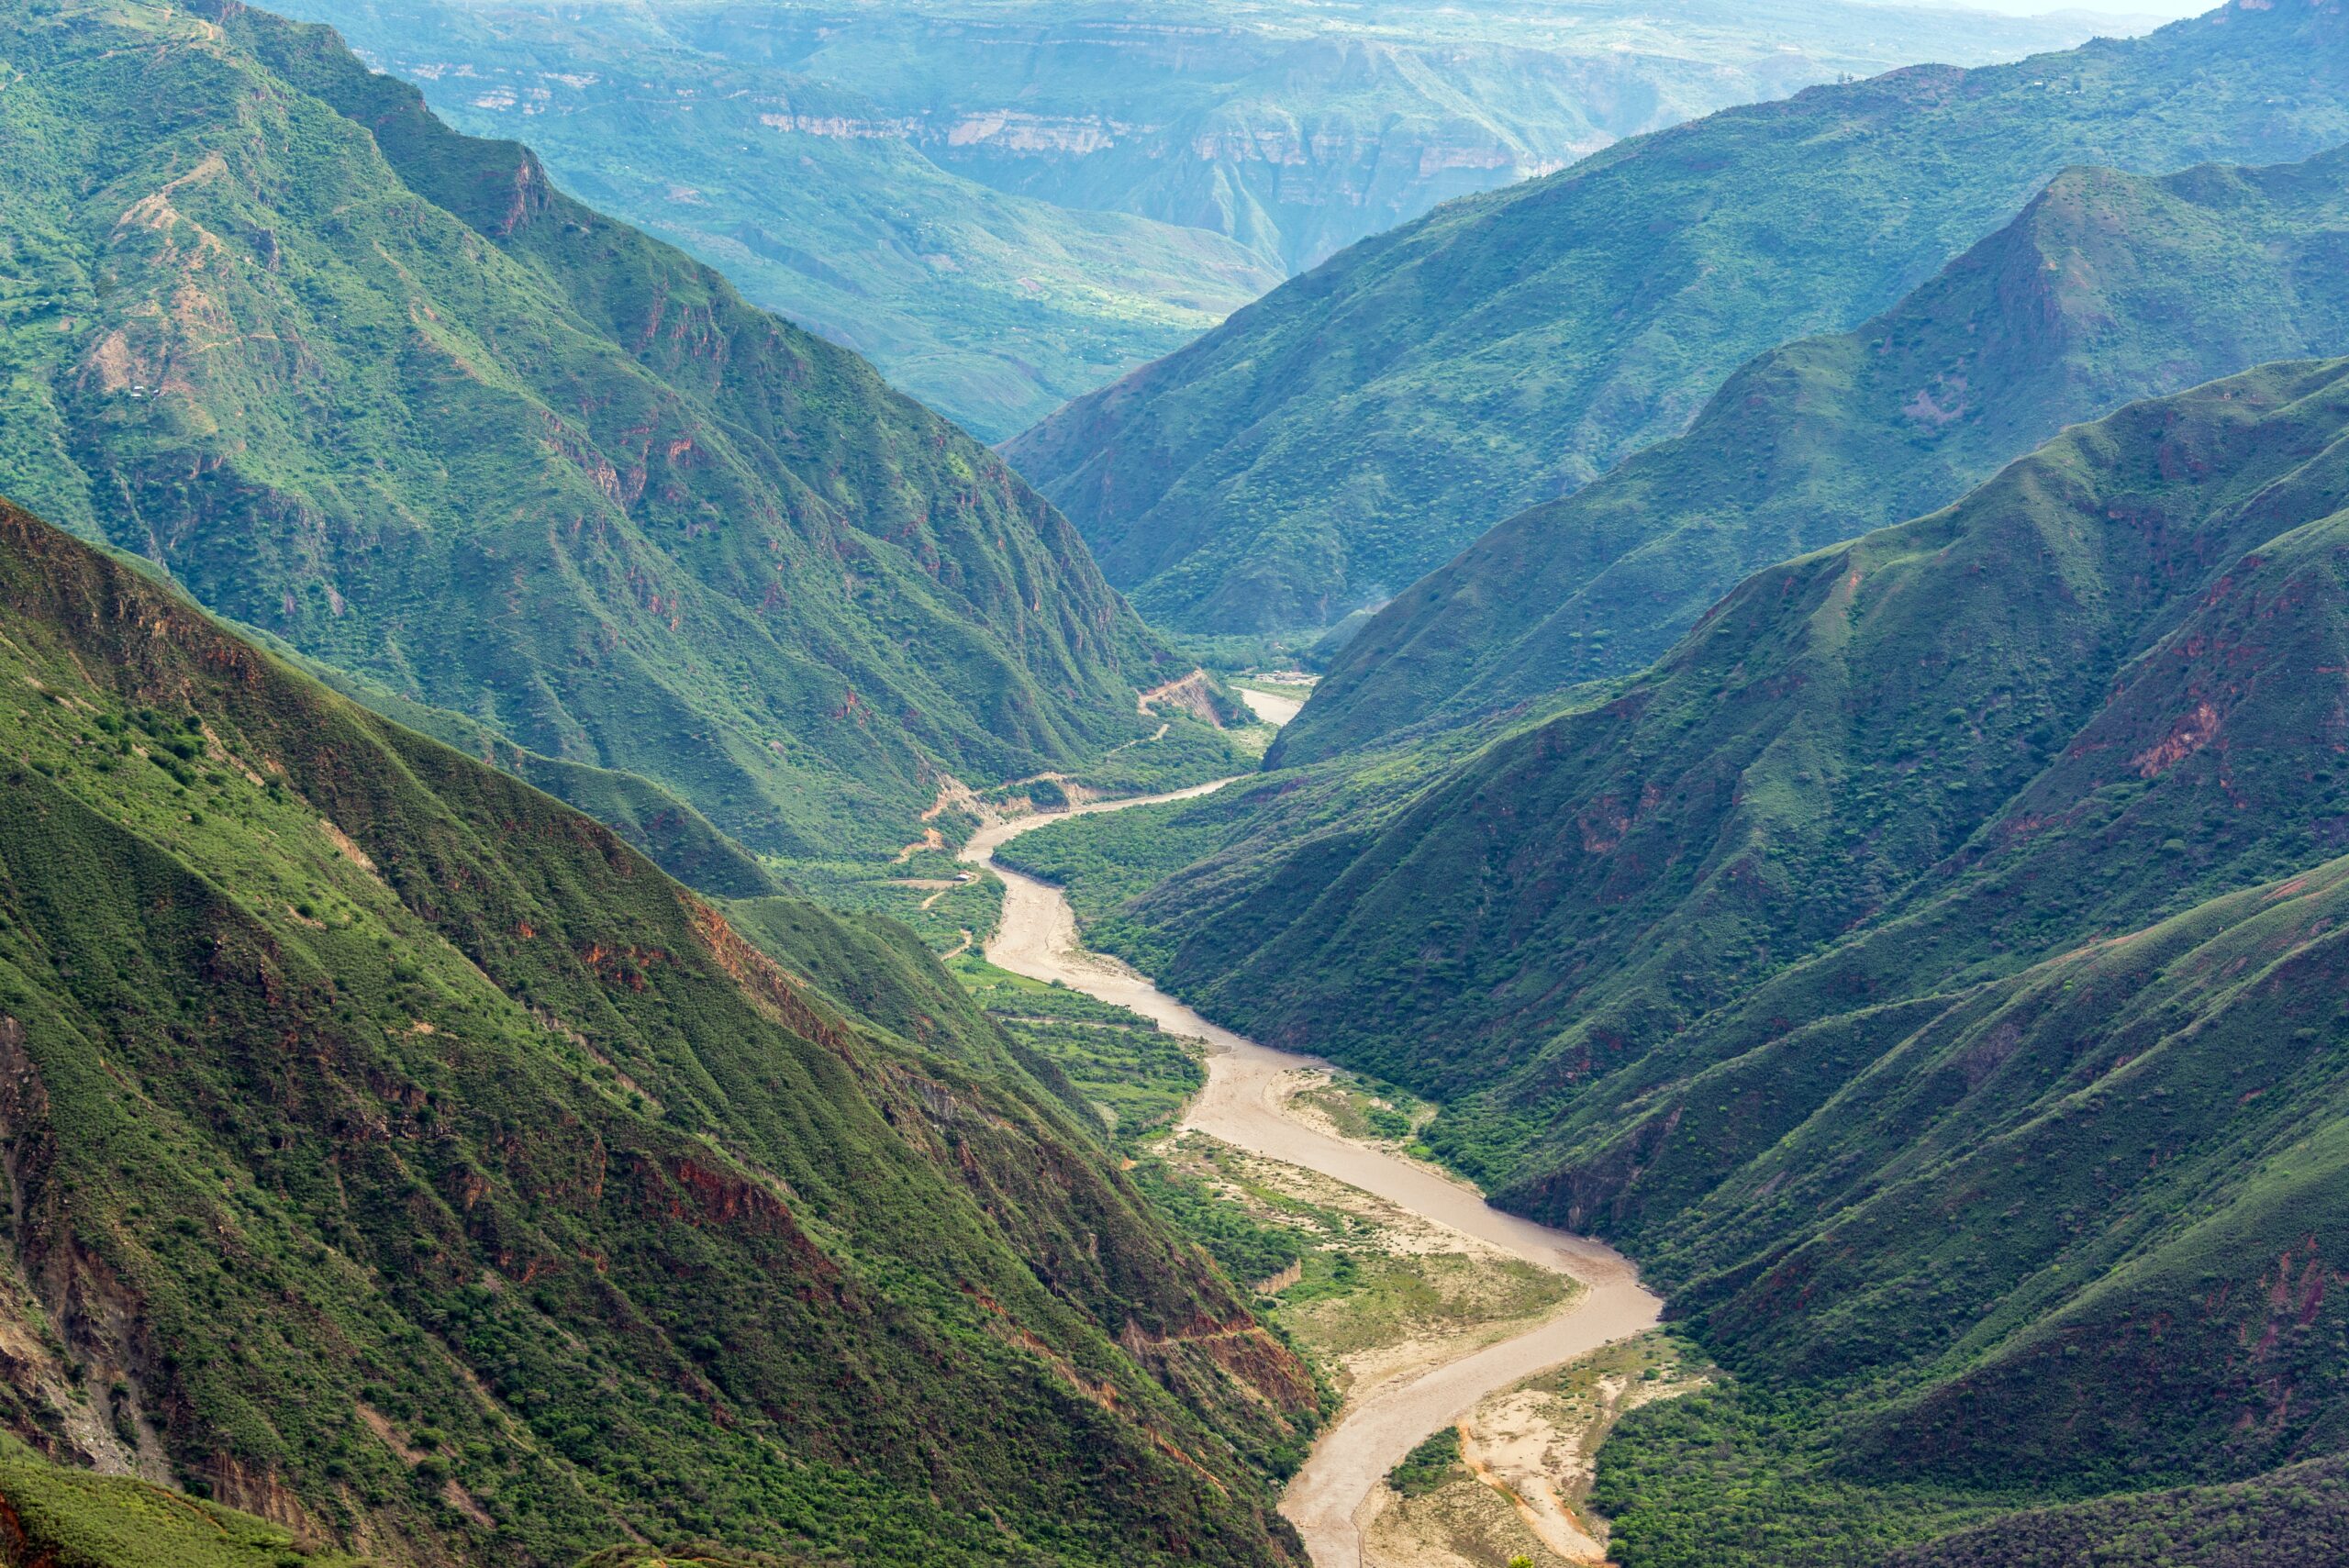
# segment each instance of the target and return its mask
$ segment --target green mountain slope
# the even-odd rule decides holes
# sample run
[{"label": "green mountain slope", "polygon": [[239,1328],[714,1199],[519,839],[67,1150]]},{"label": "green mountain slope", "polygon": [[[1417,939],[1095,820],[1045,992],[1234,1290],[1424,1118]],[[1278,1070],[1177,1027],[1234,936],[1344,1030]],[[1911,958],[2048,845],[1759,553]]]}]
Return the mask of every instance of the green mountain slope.
[{"label": "green mountain slope", "polygon": [[525,136],[565,189],[719,267],[751,299],[868,357],[894,384],[990,441],[1006,438],[1138,364],[1171,351],[1281,281],[1275,265],[1224,235],[1128,213],[1074,210],[978,183],[930,161],[863,96],[760,61],[724,29],[759,34],[763,18],[670,6],[524,7],[328,2],[291,6],[291,14],[334,25],[372,63],[417,83],[440,116],[475,134]]},{"label": "green mountain slope", "polygon": [[[2339,1184],[2349,1168],[2340,900],[2349,895],[2349,360],[2274,365],[2070,429],[1952,506],[1750,577],[1655,667],[1396,791],[1352,786],[1339,765],[1267,776],[1220,820],[1194,806],[1151,829],[1196,862],[1092,929],[1260,1039],[1302,1044],[1451,1101],[1426,1136],[1520,1210],[1620,1239],[1737,1383],[1720,1396],[1624,1423],[1599,1492],[1626,1564],[1876,1562],[1886,1550],[2054,1498],[2248,1477],[2349,1446],[2349,1325],[2332,1283],[2349,1258]],[[1084,881],[1101,830],[1073,823],[1022,840],[1030,859]]]},{"label": "green mountain slope", "polygon": [[1500,709],[1586,679],[1628,673],[1657,657],[1738,579],[1761,566],[1944,505],[2070,423],[2266,361],[2349,350],[2349,153],[2330,152],[2303,164],[2262,170],[2206,167],[2156,180],[2084,169],[2063,174],[2016,219],[1887,312],[1851,333],[1803,340],[1764,355],[1734,374],[1683,436],[1639,453],[1594,484],[1504,522],[1397,599],[1352,639],[1280,743],[1280,757],[1306,761],[1421,723]]},{"label": "green mountain slope", "polygon": [[948,773],[977,784],[1076,763],[1143,731],[1133,694],[1181,672],[1102,581],[1067,525],[974,441],[886,388],[863,361],[751,308],[712,272],[559,194],[527,150],[452,134],[404,85],[368,72],[328,35],[230,5],[218,18],[131,0],[0,11],[6,308],[7,407],[0,483],[72,528],[157,561],[208,606],[411,700],[453,710],[540,755],[649,776],[761,853],[894,851]]},{"label": "green mountain slope", "polygon": [[[1156,889],[1140,914],[1186,935],[1171,973],[1279,1042],[1308,1038],[1452,1095],[1506,1077],[1560,1089],[1633,1057],[1798,958],[1887,912],[2032,788],[2095,795],[2064,753],[2096,721],[2120,723],[2121,677],[2229,567],[2296,525],[2337,506],[2323,462],[2341,418],[2341,372],[2332,364],[2277,368],[2130,409],[2064,435],[1948,509],[1750,577],[1649,673],[1488,746],[1371,827],[1263,849],[1257,876],[1224,884],[1203,874]],[[2074,900],[2042,929],[2008,906],[1987,936],[2017,950],[2145,911],[2146,884],[2179,870],[2146,851],[2086,865],[2097,840],[2057,835],[2032,846],[2032,861],[2065,866],[2036,896]],[[2309,829],[2293,793],[2266,811],[2188,835],[2196,877],[2221,887],[2284,868],[2254,858],[2275,834]],[[1186,886],[1221,889],[1211,910],[1191,906]],[[2306,769],[2298,745],[2262,765]],[[2143,701],[2176,692],[2150,680]]]},{"label": "green mountain slope", "polygon": [[56,1459],[180,1485],[341,1548],[403,1562],[562,1564],[615,1541],[706,1536],[841,1564],[1296,1562],[1293,1538],[1273,1515],[1266,1470],[1316,1407],[1308,1379],[1196,1250],[1174,1240],[1097,1143],[904,929],[763,900],[759,921],[773,959],[607,830],[516,781],[340,699],[207,621],[164,589],[12,508],[0,513],[0,1113],[14,1213],[0,1265],[0,1424]]},{"label": "green mountain slope", "polygon": [[2256,1482],[2186,1489],[2119,1501],[2086,1504],[2012,1517],[1888,1558],[1893,1568],[2154,1568],[2165,1562],[2190,1561],[2205,1568],[2322,1568],[2349,1555],[2349,1521],[2342,1516],[2349,1496],[2349,1466],[2330,1459],[2290,1467]]},{"label": "green mountain slope", "polygon": [[[2349,1138],[2341,1075],[2341,900],[2349,865],[2336,861],[1991,983],[1829,1021],[1754,1053],[1777,1063],[1766,1088],[1759,1061],[1728,1062],[1659,1095],[1716,1127],[1715,1106],[1741,1102],[1776,1122],[1775,1099],[1825,1097],[1773,1149],[1732,1154],[1727,1178],[1700,1203],[1644,1230],[1643,1255],[1744,1381],[1721,1405],[1745,1415],[1776,1406],[1776,1431],[1722,1441],[1719,1413],[1635,1429],[1609,1484],[1626,1563],[1720,1562],[1720,1522],[1702,1519],[1709,1490],[1763,1445],[1812,1451],[1756,1490],[1781,1506],[1840,1484],[1848,1517],[1729,1561],[1806,1562],[1819,1538],[1856,1531],[1862,1510],[1899,1520],[1878,1542],[1928,1538],[1989,1507],[2197,1478],[2250,1477],[2242,1485],[2026,1514],[1892,1562],[2324,1562],[2342,1539],[2337,1459],[2296,1472],[2268,1468],[2349,1448],[2349,1360],[2329,1284],[2340,1267],[2342,1191]],[[1720,1445],[1715,1460],[1688,1463],[1696,1442]],[[1856,1049],[1841,1058],[1816,1049],[1836,1036]]]},{"label": "green mountain slope", "polygon": [[50,1464],[16,1440],[0,1436],[0,1559],[14,1564],[44,1564],[50,1568],[150,1568],[164,1562],[174,1568],[363,1568],[352,1558],[333,1550],[306,1550],[285,1528],[128,1476],[104,1476]]},{"label": "green mountain slope", "polygon": [[1922,66],[1631,139],[1548,179],[1447,206],[1408,228],[1364,242],[1247,309],[1198,342],[1072,406],[1005,448],[1014,463],[1067,513],[1145,615],[1187,629],[1270,629],[1324,623],[1399,591],[1503,517],[1592,479],[1631,451],[1678,432],[1739,363],[1795,336],[1844,328],[1893,303],[2015,212],[2066,165],[2089,161],[2154,173],[2209,160],[2265,162],[2307,156],[2348,138],[2349,28],[2329,0],[2262,0],[2151,35],[1970,72]]}]

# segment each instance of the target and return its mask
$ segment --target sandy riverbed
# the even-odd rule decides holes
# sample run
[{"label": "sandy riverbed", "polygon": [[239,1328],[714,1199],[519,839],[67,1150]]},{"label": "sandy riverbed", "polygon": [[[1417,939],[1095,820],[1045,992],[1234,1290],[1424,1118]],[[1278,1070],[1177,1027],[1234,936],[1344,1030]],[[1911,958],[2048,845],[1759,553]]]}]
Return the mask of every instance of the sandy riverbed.
[{"label": "sandy riverbed", "polygon": [[[1257,1154],[1317,1172],[1368,1192],[1427,1218],[1575,1278],[1585,1286],[1571,1308],[1521,1334],[1495,1344],[1464,1345],[1462,1353],[1407,1381],[1379,1389],[1347,1411],[1321,1438],[1285,1496],[1281,1509],[1297,1527],[1318,1568],[1359,1568],[1364,1560],[1361,1512],[1386,1473],[1429,1433],[1468,1414],[1486,1395],[1656,1324],[1661,1300],[1641,1286],[1631,1264],[1606,1246],[1492,1209],[1473,1188],[1376,1148],[1332,1137],[1286,1114],[1287,1075],[1321,1063],[1265,1047],[1209,1022],[1122,963],[1082,948],[1073,911],[1058,888],[993,863],[994,850],[1014,836],[1059,818],[1055,816],[989,823],[961,851],[963,861],[995,870],[1008,887],[1001,926],[985,951],[994,964],[1032,978],[1063,983],[1150,1018],[1172,1032],[1207,1041],[1208,1081],[1182,1124]],[[1083,814],[1147,804],[1135,799],[1086,804]],[[1221,786],[1210,784],[1149,799],[1188,799]]]},{"label": "sandy riverbed", "polygon": [[1252,711],[1261,719],[1276,727],[1285,725],[1297,717],[1304,703],[1304,696],[1289,696],[1242,687],[1238,689],[1240,696]]}]

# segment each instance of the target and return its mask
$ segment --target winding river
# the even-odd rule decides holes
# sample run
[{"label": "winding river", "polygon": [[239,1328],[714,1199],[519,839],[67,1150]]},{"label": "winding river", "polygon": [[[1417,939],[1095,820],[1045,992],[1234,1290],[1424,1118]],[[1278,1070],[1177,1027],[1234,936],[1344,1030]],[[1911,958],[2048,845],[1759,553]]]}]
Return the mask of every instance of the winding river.
[{"label": "winding river", "polygon": [[[1427,1435],[1466,1415],[1483,1396],[1654,1325],[1662,1302],[1641,1286],[1631,1264],[1604,1245],[1493,1209],[1473,1189],[1386,1151],[1329,1136],[1285,1114],[1284,1075],[1323,1062],[1272,1050],[1209,1022],[1126,965],[1082,947],[1072,908],[1058,888],[994,863],[994,850],[1014,836],[1059,818],[1057,814],[988,824],[961,851],[963,861],[993,870],[1008,887],[1001,926],[985,950],[992,963],[1031,978],[1059,982],[1146,1016],[1171,1031],[1208,1042],[1208,1082],[1182,1124],[1245,1150],[1332,1177],[1578,1281],[1585,1287],[1566,1309],[1515,1338],[1462,1351],[1410,1380],[1384,1387],[1341,1413],[1287,1488],[1281,1507],[1302,1535],[1316,1568],[1362,1568],[1364,1505],[1385,1474]],[[1167,795],[1079,805],[1080,815],[1196,796],[1222,787],[1219,783]]]}]

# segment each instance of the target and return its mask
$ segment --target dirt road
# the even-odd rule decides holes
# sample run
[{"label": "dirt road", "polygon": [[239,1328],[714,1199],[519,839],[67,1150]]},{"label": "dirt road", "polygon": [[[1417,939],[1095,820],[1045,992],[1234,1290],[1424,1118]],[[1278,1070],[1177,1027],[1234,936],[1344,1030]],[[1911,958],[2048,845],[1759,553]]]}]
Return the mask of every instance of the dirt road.
[{"label": "dirt road", "polygon": [[[1586,1287],[1570,1309],[1518,1337],[1464,1354],[1397,1386],[1384,1388],[1347,1412],[1323,1435],[1285,1496],[1281,1509],[1297,1527],[1318,1568],[1359,1568],[1363,1561],[1359,1511],[1380,1480],[1418,1441],[1469,1411],[1484,1395],[1654,1325],[1662,1302],[1640,1285],[1631,1264],[1601,1244],[1494,1210],[1471,1188],[1382,1151],[1322,1134],[1283,1114],[1283,1075],[1320,1063],[1266,1048],[1208,1021],[1124,964],[1082,948],[1072,909],[1059,889],[994,863],[993,851],[1010,838],[1058,817],[1046,816],[988,825],[962,851],[963,860],[995,870],[1008,886],[1001,928],[985,949],[991,962],[1032,978],[1056,981],[1145,1015],[1173,1032],[1207,1040],[1208,1081],[1183,1124],[1255,1153],[1321,1173],[1576,1279]],[[1090,803],[1079,812],[1121,809],[1147,801]],[[1189,798],[1221,787],[1211,784],[1151,800]]]}]

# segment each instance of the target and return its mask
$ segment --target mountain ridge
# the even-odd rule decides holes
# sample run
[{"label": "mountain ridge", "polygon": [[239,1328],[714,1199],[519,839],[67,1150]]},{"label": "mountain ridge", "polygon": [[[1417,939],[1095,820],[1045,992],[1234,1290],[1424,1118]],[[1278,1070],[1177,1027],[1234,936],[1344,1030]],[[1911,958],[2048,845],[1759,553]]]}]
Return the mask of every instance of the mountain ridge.
[{"label": "mountain ridge", "polygon": [[[982,783],[1074,766],[1145,731],[1132,695],[1181,672],[1102,579],[1067,524],[974,440],[886,388],[862,361],[751,308],[714,272],[561,195],[525,148],[461,138],[431,119],[412,90],[366,71],[329,34],[226,3],[213,15],[90,0],[52,14],[17,13],[0,44],[20,78],[7,110],[17,192],[6,243],[37,286],[12,298],[6,349],[16,367],[0,483],[77,530],[157,561],[207,605],[406,699],[455,711],[531,752],[651,777],[759,854],[890,853],[948,773]],[[107,122],[102,141],[71,128]]]},{"label": "mountain ridge", "polygon": [[2082,161],[2158,171],[2204,161],[2277,162],[2349,139],[2336,79],[2343,70],[2339,15],[2321,0],[2290,0],[2268,9],[2230,7],[2146,37],[1969,71],[1919,66],[1625,140],[1546,179],[1451,204],[1410,227],[1361,244],[1243,311],[1194,345],[1074,404],[1003,450],[1083,531],[1111,578],[1162,623],[1191,630],[1265,631],[1323,624],[1401,589],[1506,516],[1593,479],[1631,451],[1675,432],[1739,363],[1795,335],[1841,328],[1888,306],[2021,206],[2061,168]]},{"label": "mountain ridge", "polygon": [[2012,223],[1983,240],[1892,309],[1847,334],[1789,343],[1742,366],[1683,435],[1637,454],[1589,486],[1503,522],[1370,620],[1341,651],[1272,761],[1311,761],[1419,725],[1453,723],[1588,680],[1629,674],[1656,657],[1747,571],[1949,503],[2065,426],[2263,362],[2349,349],[2349,303],[2333,267],[2349,219],[2349,150],[2335,150],[2301,163],[2263,169],[2204,166],[2153,179],[2087,166],[2060,174]]}]

